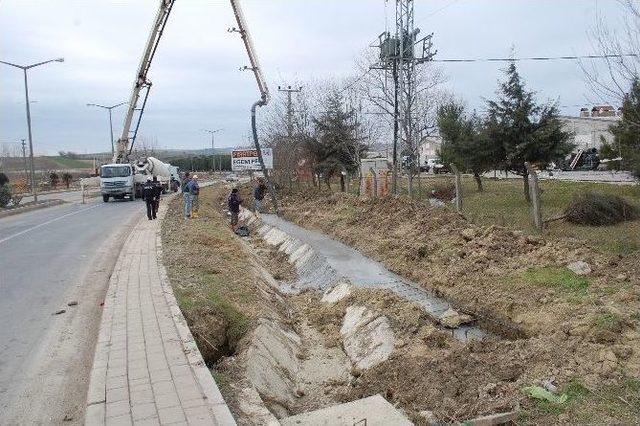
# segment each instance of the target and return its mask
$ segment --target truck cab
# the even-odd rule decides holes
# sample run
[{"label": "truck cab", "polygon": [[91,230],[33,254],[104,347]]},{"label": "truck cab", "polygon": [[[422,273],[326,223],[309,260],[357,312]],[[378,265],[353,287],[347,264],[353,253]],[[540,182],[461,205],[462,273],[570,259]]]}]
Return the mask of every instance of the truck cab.
[{"label": "truck cab", "polygon": [[108,202],[110,197],[117,199],[123,199],[127,197],[132,201],[135,197],[135,185],[134,170],[131,164],[122,163],[124,164],[107,164],[100,167],[100,188],[104,203]]}]

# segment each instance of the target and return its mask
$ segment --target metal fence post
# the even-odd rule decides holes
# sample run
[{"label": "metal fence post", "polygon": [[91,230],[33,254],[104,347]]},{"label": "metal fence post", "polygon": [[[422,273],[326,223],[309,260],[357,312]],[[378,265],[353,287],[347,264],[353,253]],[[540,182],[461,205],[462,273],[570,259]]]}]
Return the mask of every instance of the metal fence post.
[{"label": "metal fence post", "polygon": [[454,180],[455,184],[456,202],[456,211],[462,215],[462,192],[461,175],[459,171],[455,165],[451,162],[450,167],[455,175],[455,179]]},{"label": "metal fence post", "polygon": [[533,168],[529,162],[525,162],[525,167],[528,173],[529,186],[529,190],[532,206],[532,211],[533,221],[535,226],[539,231],[543,231],[544,224],[542,218],[541,204],[539,184],[538,176],[536,172]]},{"label": "metal fence post", "polygon": [[370,166],[369,170],[372,175],[373,179],[373,189],[372,194],[373,198],[377,198],[378,194],[378,187],[377,176],[374,169],[371,167]]}]

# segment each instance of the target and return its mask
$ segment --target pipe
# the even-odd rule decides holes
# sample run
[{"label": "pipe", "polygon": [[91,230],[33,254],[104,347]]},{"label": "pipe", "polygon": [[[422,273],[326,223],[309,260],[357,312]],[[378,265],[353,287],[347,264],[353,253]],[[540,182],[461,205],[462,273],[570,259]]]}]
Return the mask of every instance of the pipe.
[{"label": "pipe", "polygon": [[253,104],[251,108],[251,122],[253,138],[255,147],[257,152],[260,165],[264,175],[268,190],[270,194],[276,215],[280,214],[279,213],[278,204],[276,193],[274,188],[269,177],[268,171],[265,166],[264,163],[260,145],[258,139],[257,127],[256,122],[256,108],[267,104],[264,97],[258,101]]}]

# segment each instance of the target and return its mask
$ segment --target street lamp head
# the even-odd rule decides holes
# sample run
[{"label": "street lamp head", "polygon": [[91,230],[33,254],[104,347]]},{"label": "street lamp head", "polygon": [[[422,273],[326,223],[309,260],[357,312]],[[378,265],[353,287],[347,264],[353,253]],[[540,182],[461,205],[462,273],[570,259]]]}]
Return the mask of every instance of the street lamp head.
[{"label": "street lamp head", "polygon": [[61,63],[65,61],[64,58],[59,58],[54,60],[57,62],[61,62]]}]

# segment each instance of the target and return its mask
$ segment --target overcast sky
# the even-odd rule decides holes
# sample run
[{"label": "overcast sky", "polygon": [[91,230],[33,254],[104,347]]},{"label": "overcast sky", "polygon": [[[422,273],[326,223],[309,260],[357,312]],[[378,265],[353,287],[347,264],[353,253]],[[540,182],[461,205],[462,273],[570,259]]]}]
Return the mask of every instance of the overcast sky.
[{"label": "overcast sky", "polygon": [[[159,0],[0,0],[0,60],[23,65],[64,56],[65,62],[46,65],[29,71],[29,82],[35,150],[37,154],[55,154],[59,149],[84,153],[110,150],[108,116],[106,110],[86,107],[86,103],[114,104],[128,99],[136,70]],[[252,74],[237,70],[248,62],[239,35],[226,32],[235,22],[228,0],[177,0],[149,75],[153,86],[140,134],[155,139],[162,148],[201,148],[210,145],[210,137],[199,129],[225,128],[217,137],[217,146],[234,146],[244,142],[249,132],[249,107],[258,97]],[[599,15],[611,26],[620,22],[621,12],[617,0],[415,0],[416,25],[425,33],[433,32],[439,58],[472,58],[508,56],[513,46],[517,56],[550,56],[593,53],[587,35]],[[243,6],[270,89],[277,96],[276,86],[289,82],[356,75],[354,62],[386,27],[394,27],[394,3],[381,0],[243,0]],[[589,92],[578,65],[572,61],[522,63],[518,66],[528,85],[542,99],[558,100],[564,114],[573,115],[588,102]],[[491,63],[444,64],[449,89],[473,108],[482,109],[483,97],[493,97],[503,65]],[[17,143],[27,135],[22,71],[0,64],[0,143]],[[114,133],[120,134],[125,108],[114,110]]]}]

